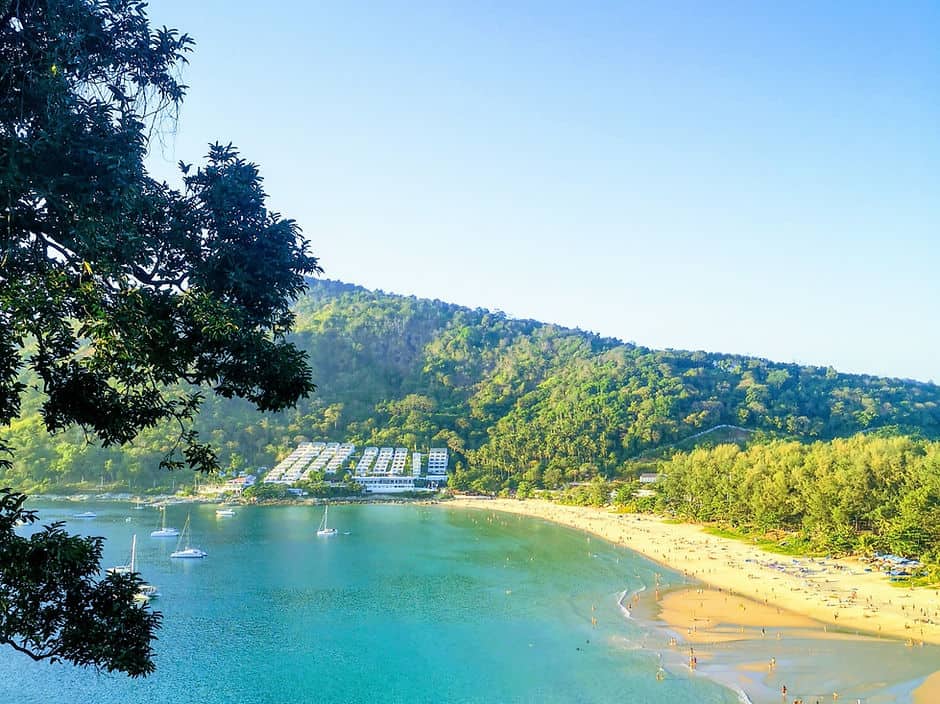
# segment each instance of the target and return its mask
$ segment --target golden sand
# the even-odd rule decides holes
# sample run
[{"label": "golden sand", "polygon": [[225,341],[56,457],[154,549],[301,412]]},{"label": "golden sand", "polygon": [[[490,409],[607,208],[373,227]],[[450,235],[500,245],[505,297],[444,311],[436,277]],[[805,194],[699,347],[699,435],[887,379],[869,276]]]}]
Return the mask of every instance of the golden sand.
[{"label": "golden sand", "polygon": [[686,641],[697,643],[710,643],[737,640],[747,637],[759,637],[774,638],[779,628],[812,630],[815,638],[823,629],[823,624],[805,616],[724,591],[690,588],[667,592],[658,603],[659,609],[657,617],[671,628],[681,633]]},{"label": "golden sand", "polygon": [[[445,504],[459,507],[515,513],[543,519],[588,532],[624,546],[719,589],[754,600],[755,605],[745,607],[737,620],[731,619],[725,626],[768,626],[754,623],[752,618],[769,619],[779,609],[800,617],[835,625],[841,630],[894,637],[913,642],[940,643],[940,591],[932,589],[902,589],[891,585],[884,575],[864,571],[864,564],[850,559],[800,560],[768,553],[745,542],[709,535],[696,525],[668,523],[661,518],[642,514],[618,514],[601,509],[560,505],[541,500],[481,499],[459,498]],[[702,617],[720,622],[723,617],[706,610],[702,605]],[[770,605],[770,611],[756,612],[756,605]]]},{"label": "golden sand", "polygon": [[940,670],[926,679],[913,693],[913,697],[914,704],[937,704],[940,700]]}]

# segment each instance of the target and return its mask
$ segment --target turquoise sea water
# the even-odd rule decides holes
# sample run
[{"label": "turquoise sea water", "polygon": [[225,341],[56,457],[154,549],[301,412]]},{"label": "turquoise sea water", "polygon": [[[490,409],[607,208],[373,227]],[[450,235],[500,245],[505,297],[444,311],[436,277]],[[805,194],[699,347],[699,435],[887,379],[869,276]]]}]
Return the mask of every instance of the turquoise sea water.
[{"label": "turquoise sea water", "polygon": [[[654,586],[656,572],[664,582],[680,583],[681,577],[621,548],[574,531],[527,518],[420,505],[331,506],[330,521],[341,533],[328,539],[315,536],[323,509],[311,506],[237,507],[235,518],[215,518],[215,506],[174,505],[167,508],[167,524],[180,528],[190,512],[194,545],[210,553],[204,561],[169,560],[177,540],[149,538],[160,517],[154,509],[135,511],[125,504],[36,504],[42,523],[65,519],[72,531],[107,537],[105,564],[125,563],[133,533],[138,535],[138,570],[163,593],[152,605],[165,615],[157,646],[157,674],[142,681],[60,665],[37,664],[7,648],[0,648],[0,702],[43,703],[214,702],[218,703],[385,702],[601,702],[723,704],[738,701],[738,695],[701,673],[689,673],[667,654],[667,680],[656,682],[664,634],[625,617],[617,603],[621,594]],[[840,652],[826,652],[806,662],[839,661]],[[97,512],[99,518],[85,521],[70,518],[85,509]],[[937,654],[908,649],[907,659],[928,658]],[[851,657],[868,658],[868,650]]]}]

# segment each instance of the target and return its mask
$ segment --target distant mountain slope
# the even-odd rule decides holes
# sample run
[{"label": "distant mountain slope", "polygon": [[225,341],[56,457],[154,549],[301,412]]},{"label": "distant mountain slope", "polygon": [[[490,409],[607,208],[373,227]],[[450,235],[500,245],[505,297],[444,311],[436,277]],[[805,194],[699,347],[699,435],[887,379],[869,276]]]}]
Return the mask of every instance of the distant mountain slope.
[{"label": "distant mountain slope", "polygon": [[[209,397],[199,420],[199,430],[220,448],[223,463],[233,467],[270,465],[302,438],[349,440],[359,445],[450,446],[462,468],[455,480],[493,488],[515,485],[520,480],[552,486],[564,481],[617,472],[632,458],[671,445],[718,424],[736,425],[768,435],[807,439],[829,438],[887,426],[933,438],[940,436],[940,386],[910,381],[839,373],[830,368],[800,366],[735,355],[669,350],[652,350],[581,331],[430,300],[388,294],[334,281],[312,281],[307,295],[297,303],[296,340],[309,352],[319,390],[295,409],[275,415],[259,415],[246,403]],[[117,452],[84,445],[76,432],[49,439],[40,429],[36,396],[25,399],[24,408],[32,409],[6,433],[17,449],[16,465],[3,482],[24,487],[50,487],[80,481],[127,482],[142,489],[173,480],[154,468],[176,437],[172,428],[157,428],[142,435],[133,446]]]}]

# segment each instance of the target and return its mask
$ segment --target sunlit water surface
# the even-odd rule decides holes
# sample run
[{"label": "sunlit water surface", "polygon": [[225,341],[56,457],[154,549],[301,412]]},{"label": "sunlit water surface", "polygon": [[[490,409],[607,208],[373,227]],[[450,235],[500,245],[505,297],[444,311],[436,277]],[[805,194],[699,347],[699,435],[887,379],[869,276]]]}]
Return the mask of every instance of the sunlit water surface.
[{"label": "sunlit water surface", "polygon": [[[664,652],[664,633],[627,618],[617,603],[622,593],[653,588],[657,572],[665,583],[681,583],[681,576],[599,539],[533,519],[423,505],[331,506],[329,516],[339,535],[316,537],[323,509],[311,506],[237,507],[235,518],[216,518],[214,506],[170,505],[166,524],[180,528],[191,513],[192,544],[209,552],[205,560],[170,560],[177,540],[148,537],[159,524],[159,511],[112,503],[34,503],[43,523],[66,519],[70,531],[106,536],[105,564],[125,563],[133,534],[138,536],[138,568],[163,594],[152,606],[163,613],[154,676],[138,680],[61,665],[37,664],[7,648],[0,648],[0,702],[43,704],[165,702],[263,703],[500,702],[607,702],[704,704],[737,702],[739,695],[701,672],[689,673],[675,653]],[[852,662],[893,671],[884,661],[895,653],[904,670],[865,691],[876,701],[905,701],[917,680],[939,666],[936,649],[905,649],[899,644],[824,644],[810,656],[793,643],[793,682],[816,686],[820,671],[841,686]],[[735,664],[753,660],[756,654],[726,646],[711,674],[728,675]],[[88,510],[98,513],[93,520],[73,519],[73,514]],[[757,686],[751,695],[757,702],[771,695]],[[669,676],[656,680],[660,662]]]}]

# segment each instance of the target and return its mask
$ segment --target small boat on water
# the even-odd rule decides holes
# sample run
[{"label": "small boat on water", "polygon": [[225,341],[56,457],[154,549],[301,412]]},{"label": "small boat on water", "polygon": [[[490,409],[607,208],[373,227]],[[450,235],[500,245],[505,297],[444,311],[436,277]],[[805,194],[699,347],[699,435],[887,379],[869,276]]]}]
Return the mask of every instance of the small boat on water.
[{"label": "small boat on water", "polygon": [[317,532],[317,536],[333,536],[337,534],[337,529],[328,527],[327,523],[328,517],[328,503],[324,510],[324,514]]},{"label": "small boat on water", "polygon": [[[181,534],[180,534],[176,550],[170,554],[170,558],[190,559],[199,558],[203,558],[207,556],[206,552],[200,549],[189,546],[190,528],[190,516],[188,515]],[[181,548],[185,543],[185,547]]]},{"label": "small boat on water", "polygon": [[142,583],[135,597],[135,601],[141,602],[145,602],[160,596],[158,589],[154,584]]},{"label": "small boat on water", "polygon": [[187,547],[183,549],[175,551],[169,555],[171,558],[182,559],[191,559],[204,558],[208,555],[206,552],[197,548]]},{"label": "small boat on water", "polygon": [[[107,572],[111,574],[133,574],[136,570],[136,533],[132,539],[130,562],[124,565],[120,565],[108,568]],[[146,583],[141,583],[133,600],[139,604],[145,604],[151,599],[159,596],[159,592],[156,586]]]},{"label": "small boat on water", "polygon": [[156,538],[175,537],[179,535],[179,531],[173,527],[167,528],[166,525],[166,514],[165,509],[161,509],[162,515],[161,528],[151,532],[150,536]]},{"label": "small boat on water", "polygon": [[97,517],[96,513],[89,511],[73,515],[73,518],[82,519],[93,519]]},{"label": "small boat on water", "polygon": [[111,567],[106,570],[108,574],[129,574],[135,571],[136,551],[136,534],[134,534],[132,539],[130,559],[129,563],[123,565],[119,565]]},{"label": "small boat on water", "polygon": [[216,517],[232,517],[235,515],[235,511],[233,509],[225,508],[220,508],[215,511]]}]

